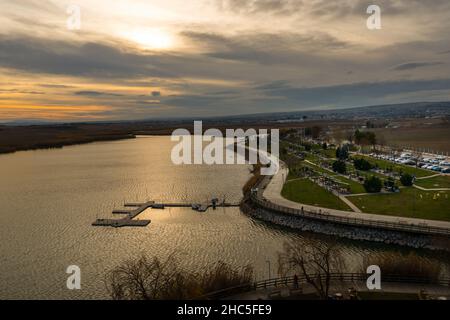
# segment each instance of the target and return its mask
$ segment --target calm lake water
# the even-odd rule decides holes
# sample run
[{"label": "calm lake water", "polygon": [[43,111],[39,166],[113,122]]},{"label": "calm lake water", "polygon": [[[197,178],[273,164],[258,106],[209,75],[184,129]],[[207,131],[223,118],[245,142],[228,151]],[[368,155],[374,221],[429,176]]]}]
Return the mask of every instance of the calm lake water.
[{"label": "calm lake water", "polygon": [[[275,227],[252,219],[235,207],[200,213],[187,209],[148,210],[138,218],[150,218],[153,222],[146,228],[124,228],[120,229],[92,227],[94,219],[112,217],[111,210],[121,208],[124,202],[162,201],[199,202],[216,197],[237,203],[242,197],[241,188],[251,175],[247,165],[187,166],[174,166],[170,159],[172,144],[169,137],[140,137],[136,139],[110,142],[101,142],[58,149],[21,152],[0,156],[0,299],[75,299],[108,298],[104,282],[105,274],[124,260],[144,254],[164,258],[174,251],[182,267],[199,270],[220,260],[239,266],[253,264],[257,279],[268,278],[270,264],[271,276],[276,276],[277,256],[285,241],[296,239],[300,241],[313,236]],[[349,271],[357,270],[365,257],[376,252],[399,251],[404,249],[367,243],[340,240],[346,255]],[[82,290],[69,291],[66,287],[66,268],[70,265],[79,265],[82,273]],[[420,253],[437,262],[440,257],[431,253]],[[329,241],[325,238],[314,236],[316,241]]]}]

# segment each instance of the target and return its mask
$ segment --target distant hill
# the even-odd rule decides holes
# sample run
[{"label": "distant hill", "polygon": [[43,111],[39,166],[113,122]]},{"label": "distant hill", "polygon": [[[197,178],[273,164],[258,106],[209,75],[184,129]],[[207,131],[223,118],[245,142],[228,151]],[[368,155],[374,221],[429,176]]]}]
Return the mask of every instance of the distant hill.
[{"label": "distant hill", "polygon": [[404,117],[413,118],[446,116],[450,116],[450,101],[444,102],[424,102],[384,105],[379,105],[359,107],[341,109],[327,110],[294,111],[290,112],[255,114],[224,117],[220,119],[238,120],[236,119],[267,120],[279,121],[310,120],[317,120],[321,119],[328,120],[367,118],[395,118]]},{"label": "distant hill", "polygon": [[[233,123],[240,122],[249,122],[262,121],[266,122],[277,121],[287,121],[322,120],[337,120],[342,119],[349,120],[361,118],[370,119],[378,118],[389,119],[402,118],[406,117],[411,118],[437,117],[442,116],[450,116],[450,101],[442,102],[421,102],[397,104],[368,106],[329,110],[312,110],[270,113],[249,114],[226,116],[165,118],[158,118],[137,120],[111,121],[93,121],[88,123],[93,124],[102,124],[139,123],[156,123],[160,124],[169,123],[183,123],[195,120],[200,120],[216,122],[217,121],[224,121]],[[57,122],[29,119],[9,121],[0,122],[0,125],[13,126],[44,125],[58,124]],[[85,122],[75,122],[78,123],[87,123]]]}]

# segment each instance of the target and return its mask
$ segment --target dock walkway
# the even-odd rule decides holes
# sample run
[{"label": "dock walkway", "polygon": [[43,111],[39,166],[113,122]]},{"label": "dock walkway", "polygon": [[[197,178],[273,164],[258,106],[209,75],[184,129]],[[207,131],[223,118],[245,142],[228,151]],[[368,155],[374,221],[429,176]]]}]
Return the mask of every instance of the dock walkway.
[{"label": "dock walkway", "polygon": [[237,207],[241,204],[234,204],[223,202],[219,204],[218,199],[214,198],[208,203],[201,204],[177,203],[155,203],[155,201],[149,201],[142,203],[125,203],[124,207],[133,208],[137,208],[133,210],[116,210],[112,211],[112,214],[119,215],[125,215],[125,217],[121,219],[97,219],[91,226],[101,226],[103,227],[108,226],[117,228],[122,227],[144,227],[150,224],[152,220],[144,220],[134,219],[137,217],[143,212],[148,209],[158,209],[163,210],[168,207],[181,208],[192,208],[192,210],[200,212],[206,212],[210,208],[215,209],[219,207]]}]

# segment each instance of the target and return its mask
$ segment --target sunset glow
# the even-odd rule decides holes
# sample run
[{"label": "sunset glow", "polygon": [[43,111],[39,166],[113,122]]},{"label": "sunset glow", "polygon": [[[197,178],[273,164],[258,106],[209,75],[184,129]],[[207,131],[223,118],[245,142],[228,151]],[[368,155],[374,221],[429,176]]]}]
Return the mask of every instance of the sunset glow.
[{"label": "sunset glow", "polygon": [[162,50],[167,49],[171,49],[173,45],[173,38],[166,32],[159,29],[149,29],[147,30],[135,30],[128,33],[124,33],[124,37],[136,43],[143,48],[147,49]]},{"label": "sunset glow", "polygon": [[[43,0],[38,7],[33,0],[18,1],[4,1],[0,3],[2,31],[0,35],[0,121],[8,119],[34,119],[37,112],[26,112],[28,106],[58,106],[50,116],[69,121],[77,119],[63,107],[99,105],[105,109],[94,112],[86,107],[85,117],[91,119],[133,119],[145,117],[205,116],[336,108],[417,101],[442,101],[450,97],[450,44],[448,40],[450,2],[437,1],[434,7],[423,3],[400,0],[390,5],[382,5],[382,28],[374,31],[367,28],[366,3],[358,0],[342,0],[332,5],[329,1],[197,0],[193,1],[171,0],[95,1],[79,0],[69,10],[69,3],[61,0]],[[49,111],[42,108],[41,116]]]}]

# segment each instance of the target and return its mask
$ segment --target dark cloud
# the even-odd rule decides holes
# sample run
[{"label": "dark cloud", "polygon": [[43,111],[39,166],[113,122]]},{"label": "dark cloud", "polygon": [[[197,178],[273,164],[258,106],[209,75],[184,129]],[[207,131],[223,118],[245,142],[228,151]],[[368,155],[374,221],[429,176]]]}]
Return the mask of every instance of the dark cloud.
[{"label": "dark cloud", "polygon": [[115,97],[119,96],[123,96],[121,94],[105,92],[93,91],[79,91],[75,92],[75,95],[85,96],[92,97],[109,96]]},{"label": "dark cloud", "polygon": [[268,13],[280,15],[291,14],[296,12],[302,8],[304,1],[300,0],[216,0],[216,4],[220,9],[236,13],[247,14]]},{"label": "dark cloud", "polygon": [[408,62],[410,63],[405,63],[398,65],[393,68],[393,70],[400,71],[410,70],[419,68],[424,67],[426,67],[440,65],[445,64],[442,62]]},{"label": "dark cloud", "polygon": [[261,90],[275,90],[289,88],[291,87],[289,81],[283,80],[279,80],[275,81],[258,85],[254,87],[254,89]]},{"label": "dark cloud", "polygon": [[275,81],[246,88],[241,92],[237,91],[232,95],[216,95],[215,93],[193,94],[170,96],[163,101],[164,105],[176,107],[180,113],[195,115],[203,113],[208,114],[235,114],[245,112],[291,111],[296,110],[320,108],[342,108],[375,104],[383,104],[395,95],[398,102],[410,102],[409,96],[423,93],[426,97],[428,91],[450,90],[450,79],[441,79],[439,80],[394,81],[376,82],[365,82],[331,86],[307,87],[298,87],[283,80]]},{"label": "dark cloud", "polygon": [[316,33],[312,35],[291,33],[277,34],[264,33],[252,34],[244,34],[233,36],[226,36],[215,33],[208,33],[188,31],[181,33],[185,38],[197,45],[205,47],[208,51],[205,55],[212,58],[234,61],[252,62],[267,65],[279,64],[277,65],[296,64],[318,62],[321,58],[311,52],[321,51],[328,54],[332,51],[351,47],[351,44],[337,39],[328,34],[320,33]]},{"label": "dark cloud", "polygon": [[10,93],[25,94],[42,95],[46,93],[39,91],[22,90],[16,89],[15,89],[0,89],[0,94],[3,93]]},{"label": "dark cloud", "polygon": [[153,97],[160,97],[161,96],[161,92],[159,91],[152,91],[151,94]]},{"label": "dark cloud", "polygon": [[62,89],[73,88],[73,86],[57,84],[38,84],[39,87],[48,88]]},{"label": "dark cloud", "polygon": [[369,99],[374,99],[381,100],[391,95],[406,94],[434,90],[450,90],[450,79],[441,79],[437,80],[413,80],[377,82],[371,83],[359,83],[331,86],[300,88],[293,86],[279,86],[277,83],[267,84],[263,91],[267,95],[280,97],[291,103],[310,107],[326,105],[343,106],[349,106],[366,105]]},{"label": "dark cloud", "polygon": [[379,5],[382,10],[383,15],[395,15],[416,12],[432,11],[438,9],[442,10],[449,7],[449,0],[431,0],[427,1],[417,0],[378,0],[374,2],[366,0],[342,0],[338,1],[320,0],[311,1],[307,0],[216,0],[216,6],[221,10],[239,14],[245,14],[249,15],[262,14],[293,16],[304,14],[310,14],[317,17],[334,18],[341,19],[350,15],[355,15],[364,16],[369,5],[374,4]]},{"label": "dark cloud", "polygon": [[0,66],[33,72],[80,76],[104,77],[117,76],[125,76],[134,77],[141,76],[170,77],[173,76],[155,66],[157,62],[157,57],[150,55],[141,54],[123,51],[111,45],[100,43],[76,43],[65,41],[60,41],[47,39],[24,37],[12,37],[0,36]]}]

